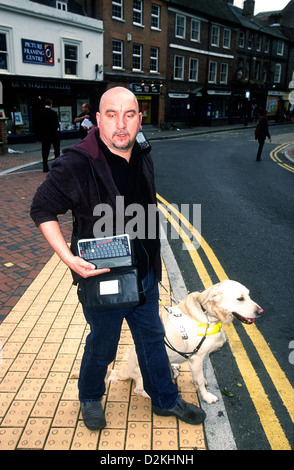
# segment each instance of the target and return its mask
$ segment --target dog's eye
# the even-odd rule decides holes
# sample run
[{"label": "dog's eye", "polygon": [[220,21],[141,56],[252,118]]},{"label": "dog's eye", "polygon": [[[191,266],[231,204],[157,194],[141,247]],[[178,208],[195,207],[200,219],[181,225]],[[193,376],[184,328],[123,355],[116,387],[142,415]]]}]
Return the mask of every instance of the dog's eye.
[{"label": "dog's eye", "polygon": [[243,296],[242,296],[238,298],[236,299],[241,302],[245,300]]}]

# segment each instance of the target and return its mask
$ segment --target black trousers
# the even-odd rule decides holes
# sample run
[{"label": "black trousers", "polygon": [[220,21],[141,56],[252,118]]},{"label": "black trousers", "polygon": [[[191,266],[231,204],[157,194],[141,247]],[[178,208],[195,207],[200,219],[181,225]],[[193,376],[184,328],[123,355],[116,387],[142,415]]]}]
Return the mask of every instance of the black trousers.
[{"label": "black trousers", "polygon": [[266,137],[260,137],[258,138],[259,146],[257,154],[256,159],[258,162],[261,158],[262,151],[265,141]]},{"label": "black trousers", "polygon": [[54,150],[54,155],[56,159],[60,154],[60,140],[59,135],[54,135],[50,138],[47,138],[42,140],[42,153],[43,167],[43,171],[48,171],[48,160],[50,149],[52,143]]}]

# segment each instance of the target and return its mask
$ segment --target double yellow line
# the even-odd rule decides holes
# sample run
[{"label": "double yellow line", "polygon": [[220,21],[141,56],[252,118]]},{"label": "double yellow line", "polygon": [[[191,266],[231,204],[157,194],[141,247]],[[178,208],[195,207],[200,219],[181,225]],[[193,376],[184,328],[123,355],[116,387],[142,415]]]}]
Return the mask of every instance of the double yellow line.
[{"label": "double yellow line", "polygon": [[[224,326],[230,347],[245,383],[259,417],[261,423],[270,445],[273,450],[291,450],[291,446],[273,409],[270,400],[263,387],[257,373],[253,367],[239,336],[233,324]],[[228,278],[220,263],[212,250],[204,239],[188,220],[173,206],[168,203],[164,198],[157,194],[159,209],[170,223],[177,231],[182,239],[186,247],[205,289],[212,285],[212,281],[198,252],[191,241],[191,235],[200,244],[203,251],[219,280],[219,282]],[[273,394],[279,394],[290,416],[294,424],[294,391],[284,372],[283,372],[263,337],[254,324],[246,326],[242,324],[256,349],[274,385]],[[181,224],[177,223],[180,219]]]},{"label": "double yellow line", "polygon": [[272,151],[270,152],[270,156],[273,161],[283,168],[293,173],[294,173],[294,169],[293,166],[289,165],[290,164],[285,163],[279,158],[278,153],[290,146],[294,146],[294,142],[289,142],[291,143],[285,143],[279,146]]}]

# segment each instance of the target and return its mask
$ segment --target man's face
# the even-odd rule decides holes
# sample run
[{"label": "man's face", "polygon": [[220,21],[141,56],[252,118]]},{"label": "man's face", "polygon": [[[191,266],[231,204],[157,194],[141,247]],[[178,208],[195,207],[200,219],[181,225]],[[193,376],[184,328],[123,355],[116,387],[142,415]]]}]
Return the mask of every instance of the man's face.
[{"label": "man's face", "polygon": [[107,91],[101,98],[100,107],[100,112],[96,115],[101,139],[111,151],[125,158],[129,158],[138,132],[140,128],[142,120],[142,115],[139,111],[138,103],[134,95],[128,90],[120,87],[116,87]]}]

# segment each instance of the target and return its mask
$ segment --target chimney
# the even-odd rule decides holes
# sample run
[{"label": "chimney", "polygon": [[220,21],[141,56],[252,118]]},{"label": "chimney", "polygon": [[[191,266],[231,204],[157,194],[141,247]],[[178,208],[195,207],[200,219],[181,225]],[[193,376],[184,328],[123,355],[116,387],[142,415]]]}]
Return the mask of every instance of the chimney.
[{"label": "chimney", "polygon": [[250,19],[252,19],[254,15],[255,0],[245,0],[243,4],[243,9],[242,14],[245,18]]}]

